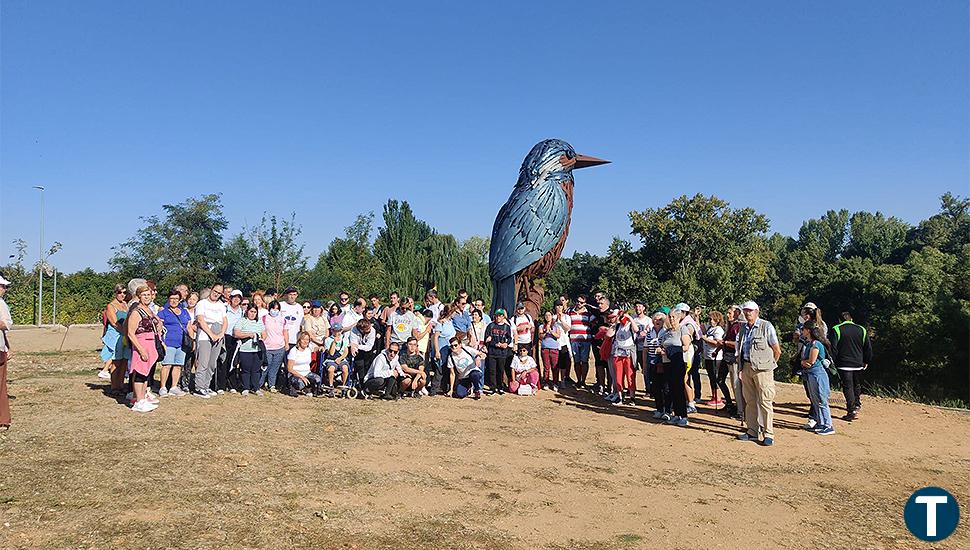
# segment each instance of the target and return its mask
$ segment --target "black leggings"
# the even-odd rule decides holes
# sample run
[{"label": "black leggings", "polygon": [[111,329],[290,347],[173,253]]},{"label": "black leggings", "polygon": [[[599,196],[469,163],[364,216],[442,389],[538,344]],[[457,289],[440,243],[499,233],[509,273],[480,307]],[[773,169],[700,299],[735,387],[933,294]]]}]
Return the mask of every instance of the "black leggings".
[{"label": "black leggings", "polygon": [[670,399],[673,410],[675,416],[683,417],[687,417],[687,397],[684,391],[684,380],[686,373],[686,365],[681,354],[670,358],[670,362],[663,365],[665,378],[668,386]]},{"label": "black leggings", "polygon": [[670,389],[665,372],[657,372],[658,365],[650,365],[651,386],[650,391],[655,401],[655,408],[663,413],[669,413],[671,404]]},{"label": "black leggings", "polygon": [[731,398],[725,381],[727,370],[723,363],[720,365],[724,368],[725,376],[723,377],[719,376],[718,361],[709,359],[705,359],[705,369],[708,375],[713,394],[720,390],[721,396],[725,398],[727,403],[731,404]]},{"label": "black leggings", "polygon": [[723,360],[718,363],[717,378],[717,383],[722,392],[726,403],[728,407],[731,407],[733,403],[730,391],[729,390],[730,387],[727,383],[727,379],[730,373],[729,363]]}]

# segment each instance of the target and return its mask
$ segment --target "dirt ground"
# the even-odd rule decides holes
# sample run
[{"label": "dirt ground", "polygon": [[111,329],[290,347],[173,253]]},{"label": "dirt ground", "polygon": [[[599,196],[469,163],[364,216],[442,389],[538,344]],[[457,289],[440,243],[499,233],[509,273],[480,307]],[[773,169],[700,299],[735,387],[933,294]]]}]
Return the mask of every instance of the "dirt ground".
[{"label": "dirt ground", "polygon": [[[970,548],[970,415],[896,401],[865,397],[862,418],[851,425],[837,420],[835,436],[821,437],[798,429],[808,405],[800,386],[781,385],[776,404],[776,445],[768,448],[735,440],[738,423],[703,408],[685,429],[654,422],[645,407],[612,407],[587,394],[488,397],[478,402],[437,397],[391,402],[227,395],[215,399],[167,398],[153,413],[137,415],[104,394],[95,353],[17,354],[10,367],[14,428],[0,436],[0,548],[310,548],[538,548],[561,549],[693,548],[925,548],[905,530],[901,509],[912,491],[927,484],[947,488],[963,505],[964,516],[958,531],[937,548]],[[841,416],[841,395],[833,395],[834,412]]]}]

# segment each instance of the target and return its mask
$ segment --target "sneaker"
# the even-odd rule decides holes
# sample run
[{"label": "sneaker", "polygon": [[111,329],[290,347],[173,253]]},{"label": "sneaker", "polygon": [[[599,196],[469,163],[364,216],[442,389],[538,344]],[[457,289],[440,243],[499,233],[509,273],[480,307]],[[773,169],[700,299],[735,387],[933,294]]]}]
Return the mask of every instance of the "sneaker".
[{"label": "sneaker", "polygon": [[755,435],[751,435],[746,432],[737,436],[737,439],[741,441],[749,441],[758,442],[758,437]]},{"label": "sneaker", "polygon": [[833,435],[835,432],[834,428],[830,426],[825,426],[820,429],[815,431],[816,434],[824,436],[829,435]]},{"label": "sneaker", "polygon": [[156,405],[160,402],[159,401],[158,397],[153,394],[149,391],[146,391],[145,398],[145,400],[152,404]]},{"label": "sneaker", "polygon": [[687,417],[678,417],[674,425],[681,427],[685,427],[689,425],[689,422]]},{"label": "sneaker", "polygon": [[272,393],[278,393],[277,387],[273,386],[269,388],[269,392]]},{"label": "sneaker", "polygon": [[232,394],[238,393],[236,389],[234,388],[233,388],[229,390],[229,393],[234,393]]},{"label": "sneaker", "polygon": [[427,389],[423,387],[419,392],[420,395],[424,396],[428,396],[429,394],[428,390]]},{"label": "sneaker", "polygon": [[663,422],[667,422],[671,420],[672,416],[668,414],[664,413],[660,418]]},{"label": "sneaker", "polygon": [[504,389],[499,389],[495,392],[499,395],[503,395],[506,393]]},{"label": "sneaker", "polygon": [[158,393],[159,398],[169,397],[169,392],[166,388],[162,387],[159,391],[159,395]]},{"label": "sneaker", "polygon": [[679,423],[682,417],[676,416],[677,415],[669,417],[670,418],[665,421],[666,424],[675,425]]},{"label": "sneaker", "polygon": [[206,392],[200,391],[195,392],[191,395],[205,399],[209,399],[210,395]]},{"label": "sneaker", "polygon": [[482,396],[482,392],[480,391],[475,391],[473,395],[473,399],[478,400],[480,400]]},{"label": "sneaker", "polygon": [[223,395],[225,392],[226,391],[219,389],[221,390],[217,390],[215,393],[219,395]]},{"label": "sneaker", "polygon": [[763,446],[772,446],[773,444],[773,438],[769,437],[765,437],[761,443],[759,443]]},{"label": "sneaker", "polygon": [[176,387],[174,387],[168,392],[169,396],[176,397],[180,397],[186,395],[186,392],[181,389],[182,388]]},{"label": "sneaker", "polygon": [[241,393],[242,396],[248,396],[250,392],[249,392],[248,388],[247,390],[243,390]]},{"label": "sneaker", "polygon": [[97,376],[100,379],[108,380],[111,376],[109,371],[105,370],[100,370]]},{"label": "sneaker", "polygon": [[206,391],[207,393],[210,397],[214,397],[218,395],[221,395],[222,392],[217,392],[211,389],[207,389]]},{"label": "sneaker", "polygon": [[652,416],[653,416],[654,419],[661,419],[664,415],[661,411],[657,410],[658,411],[654,411]]},{"label": "sneaker", "polygon": [[697,411],[696,402],[692,401],[688,403],[687,410],[688,413],[696,413]]},{"label": "sneaker", "polygon": [[134,404],[131,409],[134,412],[144,413],[154,411],[158,405],[152,404],[145,400],[141,400]]},{"label": "sneaker", "polygon": [[258,390],[256,390],[255,393],[256,396],[263,396],[264,394],[264,392],[260,389]]},{"label": "sneaker", "polygon": [[707,405],[714,408],[720,408],[724,406],[724,402],[722,400],[718,399],[713,399],[709,401],[708,400]]},{"label": "sneaker", "polygon": [[855,413],[849,412],[851,413],[849,413],[842,417],[842,419],[846,421],[851,422],[857,419],[858,415]]},{"label": "sneaker", "polygon": [[810,419],[803,425],[803,429],[809,430],[813,430],[817,427],[817,423],[814,419]]}]

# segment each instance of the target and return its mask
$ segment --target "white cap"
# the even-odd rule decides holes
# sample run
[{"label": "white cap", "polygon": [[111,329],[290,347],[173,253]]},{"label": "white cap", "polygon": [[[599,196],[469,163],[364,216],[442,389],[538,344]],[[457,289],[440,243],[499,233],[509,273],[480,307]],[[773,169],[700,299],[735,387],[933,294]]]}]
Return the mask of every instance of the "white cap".
[{"label": "white cap", "polygon": [[0,285],[5,286],[9,286],[12,284],[9,280],[5,279],[1,274],[0,276]]},{"label": "white cap", "polygon": [[747,301],[742,304],[741,309],[744,310],[758,310],[760,309],[758,305],[758,304],[753,301]]},{"label": "white cap", "polygon": [[230,297],[234,296],[238,296],[243,297],[243,294],[241,290],[235,289],[234,290],[230,292]]},{"label": "white cap", "polygon": [[818,309],[816,305],[812,302],[808,302],[801,308],[804,309],[810,309],[814,310]]},{"label": "white cap", "polygon": [[685,303],[679,303],[674,306],[673,310],[677,311],[690,312],[691,310],[689,305]]}]

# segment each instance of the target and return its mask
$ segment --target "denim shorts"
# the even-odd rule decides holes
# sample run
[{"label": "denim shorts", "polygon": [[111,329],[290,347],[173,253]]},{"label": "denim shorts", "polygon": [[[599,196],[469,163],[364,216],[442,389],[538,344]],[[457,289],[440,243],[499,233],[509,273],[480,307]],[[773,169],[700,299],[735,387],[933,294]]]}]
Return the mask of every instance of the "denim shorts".
[{"label": "denim shorts", "polygon": [[165,349],[166,350],[165,355],[161,363],[165,365],[183,366],[185,363],[185,353],[180,347],[172,347],[166,346]]}]

